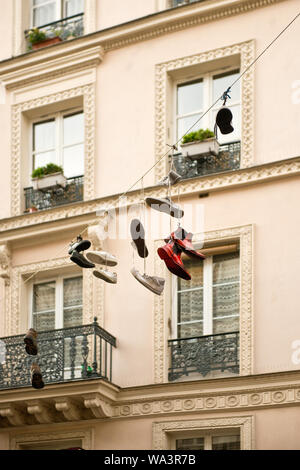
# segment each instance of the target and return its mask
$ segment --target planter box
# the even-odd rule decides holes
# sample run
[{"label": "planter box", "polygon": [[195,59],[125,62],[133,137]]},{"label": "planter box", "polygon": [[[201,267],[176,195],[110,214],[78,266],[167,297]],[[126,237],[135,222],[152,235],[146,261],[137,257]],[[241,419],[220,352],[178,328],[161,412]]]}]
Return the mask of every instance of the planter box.
[{"label": "planter box", "polygon": [[63,41],[62,40],[60,37],[56,36],[56,37],[45,39],[45,40],[38,43],[36,43],[32,45],[32,49],[36,50],[37,49],[52,45]]},{"label": "planter box", "polygon": [[207,139],[203,141],[198,141],[190,142],[185,144],[181,144],[182,152],[183,154],[185,150],[187,152],[187,156],[195,158],[199,157],[199,158],[205,155],[213,155],[217,156],[219,152],[219,144],[216,139],[217,138],[212,137],[214,138]]},{"label": "planter box", "polygon": [[65,177],[62,173],[55,173],[48,175],[41,178],[33,178],[32,180],[33,188],[36,190],[54,186],[59,185],[63,187],[67,186],[66,185],[66,181],[67,181]]}]

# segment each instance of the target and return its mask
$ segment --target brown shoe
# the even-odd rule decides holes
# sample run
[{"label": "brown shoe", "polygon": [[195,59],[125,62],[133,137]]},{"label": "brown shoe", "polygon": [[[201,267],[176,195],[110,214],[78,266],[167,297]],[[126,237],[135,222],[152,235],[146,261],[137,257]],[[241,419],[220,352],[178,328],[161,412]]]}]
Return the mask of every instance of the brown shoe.
[{"label": "brown shoe", "polygon": [[42,377],[41,371],[39,366],[35,363],[34,362],[31,366],[31,379],[32,387],[36,389],[40,389],[44,388],[44,383]]},{"label": "brown shoe", "polygon": [[32,328],[28,330],[26,335],[24,338],[24,343],[26,344],[25,348],[26,352],[30,355],[37,355],[38,350],[37,345],[37,331]]}]

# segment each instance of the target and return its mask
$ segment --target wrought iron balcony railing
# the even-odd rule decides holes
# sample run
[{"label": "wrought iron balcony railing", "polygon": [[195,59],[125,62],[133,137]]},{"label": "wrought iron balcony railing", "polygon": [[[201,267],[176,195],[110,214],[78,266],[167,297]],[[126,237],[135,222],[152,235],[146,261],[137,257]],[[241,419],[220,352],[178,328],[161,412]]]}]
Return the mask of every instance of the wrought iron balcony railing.
[{"label": "wrought iron balcony railing", "polygon": [[32,208],[38,210],[43,210],[62,205],[83,201],[83,190],[84,176],[79,176],[74,178],[68,178],[67,181],[66,187],[64,187],[57,185],[42,189],[37,190],[32,187],[24,188],[25,196],[25,205],[26,211]]},{"label": "wrought iron balcony railing", "polygon": [[176,171],[178,173],[185,179],[217,173],[238,169],[240,168],[240,162],[241,146],[240,141],[230,143],[221,145],[220,150],[218,155],[211,155],[209,156],[205,155],[200,158],[189,157],[182,154],[174,154],[173,160]]},{"label": "wrought iron balcony railing", "polygon": [[169,369],[169,381],[173,381],[183,376],[187,376],[193,373],[201,374],[204,377],[211,372],[216,371],[222,372],[227,371],[238,374],[239,372],[239,332],[225,333],[198,337],[177,339],[169,340],[169,344],[171,355],[171,366]]},{"label": "wrought iron balcony railing", "polygon": [[[63,41],[70,39],[79,37],[84,35],[84,12],[79,14],[73,15],[54,22],[48,23],[37,27],[38,30],[45,33],[47,39],[58,37]],[[29,36],[30,30],[25,30],[25,36],[30,46]]]},{"label": "wrought iron balcony railing", "polygon": [[99,326],[95,317],[93,324],[55,330],[38,332],[38,356],[30,356],[25,352],[24,335],[1,338],[0,343],[0,389],[10,389],[31,386],[30,369],[31,364],[35,362],[39,364],[45,384],[68,382],[75,380],[86,380],[102,378],[112,382],[112,348],[116,346],[116,339],[106,331]]}]

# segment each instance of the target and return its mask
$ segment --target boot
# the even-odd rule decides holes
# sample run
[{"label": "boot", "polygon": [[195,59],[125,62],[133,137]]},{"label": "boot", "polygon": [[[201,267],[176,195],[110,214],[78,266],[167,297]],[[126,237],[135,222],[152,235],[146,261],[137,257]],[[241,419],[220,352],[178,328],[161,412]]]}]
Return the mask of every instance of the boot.
[{"label": "boot", "polygon": [[31,355],[36,356],[38,352],[37,343],[37,331],[32,328],[28,330],[24,338],[24,343],[26,344],[25,349],[27,353],[27,354]]},{"label": "boot", "polygon": [[39,366],[35,363],[34,362],[31,366],[31,379],[32,387],[36,389],[40,389],[44,388],[44,383],[42,377],[41,371]]},{"label": "boot", "polygon": [[191,280],[190,274],[185,270],[184,265],[181,259],[182,250],[176,245],[174,241],[171,242],[160,248],[159,247],[157,251],[160,258],[165,261],[165,263],[169,271],[179,277],[186,280]]}]

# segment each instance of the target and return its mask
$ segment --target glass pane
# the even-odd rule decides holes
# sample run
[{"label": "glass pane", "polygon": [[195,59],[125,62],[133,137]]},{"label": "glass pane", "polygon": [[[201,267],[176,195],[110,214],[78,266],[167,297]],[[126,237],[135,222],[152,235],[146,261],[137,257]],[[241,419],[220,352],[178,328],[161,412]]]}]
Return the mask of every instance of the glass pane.
[{"label": "glass pane", "polygon": [[203,322],[198,322],[196,323],[186,324],[182,325],[178,325],[178,338],[196,337],[204,335],[203,334]]},{"label": "glass pane", "polygon": [[64,311],[64,323],[63,327],[66,328],[78,326],[82,325],[82,307],[78,307],[80,308],[76,308],[65,310]]},{"label": "glass pane", "polygon": [[38,284],[34,285],[33,290],[33,312],[39,312],[49,310],[55,310],[55,282],[50,282],[48,283]]},{"label": "glass pane", "polygon": [[73,306],[82,305],[82,277],[78,277],[76,278],[64,279],[64,307],[68,307]]},{"label": "glass pane", "polygon": [[224,319],[216,320],[215,318],[213,321],[213,334],[224,333],[230,332],[239,331],[239,316],[235,317],[231,317]]},{"label": "glass pane", "polygon": [[184,261],[184,265],[187,272],[191,275],[192,279],[189,281],[178,278],[178,290],[182,290],[189,289],[197,287],[202,287],[203,285],[203,262],[201,259],[196,261],[194,260],[185,258]]},{"label": "glass pane", "polygon": [[239,283],[235,284],[231,284],[217,287],[213,287],[213,309],[214,317],[216,317],[239,314],[239,293],[240,287]]},{"label": "glass pane", "polygon": [[56,163],[56,155],[55,151],[51,151],[53,152],[46,152],[34,155],[34,164],[33,169],[35,169],[39,167],[47,165],[49,163]]},{"label": "glass pane", "polygon": [[212,450],[240,450],[240,437],[239,435],[235,435],[233,436],[213,436],[212,439]]},{"label": "glass pane", "polygon": [[63,165],[64,171],[64,175],[68,178],[84,175],[84,144],[80,144],[73,147],[69,147],[64,149]]},{"label": "glass pane", "polygon": [[[217,75],[213,77],[213,102],[214,102],[223,95],[223,94],[239,76],[239,71],[234,71],[229,73]],[[232,88],[231,92],[229,94],[231,99],[227,100],[227,104],[230,104],[230,102],[240,102],[240,82],[237,82]]]},{"label": "glass pane", "polygon": [[[232,122],[232,128],[233,126],[234,130],[231,134],[222,135],[220,131],[218,127],[218,141],[220,144],[224,144],[230,142],[236,141],[240,141],[241,139],[241,122],[240,109],[240,105],[237,105],[233,106],[228,106],[230,109],[233,115]],[[216,117],[218,110],[214,110],[213,113],[213,123],[215,123]]]},{"label": "glass pane", "polygon": [[33,151],[40,152],[49,150],[53,150],[55,147],[55,120],[34,124],[34,140]]},{"label": "glass pane", "polygon": [[178,294],[178,323],[190,321],[195,321],[199,320],[203,318],[203,290],[201,290],[186,292]]},{"label": "glass pane", "polygon": [[64,125],[64,146],[77,144],[78,143],[83,143],[84,139],[84,113],[80,113],[70,116],[64,117],[63,121]]},{"label": "glass pane", "polygon": [[65,11],[66,17],[67,17],[78,14],[84,12],[84,0],[66,0],[66,13]]},{"label": "glass pane", "polygon": [[33,26],[38,27],[55,21],[59,18],[56,18],[56,1],[52,1],[54,2],[50,2],[43,4],[42,5],[40,1],[41,6],[37,6],[33,11]]},{"label": "glass pane", "polygon": [[37,330],[38,331],[44,331],[51,330],[55,329],[55,311],[47,313],[42,313],[34,314],[33,317],[33,328]]},{"label": "glass pane", "polygon": [[201,80],[200,82],[183,85],[178,86],[177,91],[177,114],[179,115],[191,113],[202,110],[203,104],[203,83]]},{"label": "glass pane", "polygon": [[176,450],[204,450],[204,438],[192,438],[188,439],[180,439],[176,440]]},{"label": "glass pane", "polygon": [[226,282],[231,282],[239,280],[239,252],[232,253],[221,255],[215,255],[213,258],[213,283],[218,284]]},{"label": "glass pane", "polygon": [[200,126],[200,122],[194,126],[191,130],[189,130],[194,123],[200,118],[201,114],[196,114],[188,117],[177,119],[177,140],[182,138],[187,131],[192,132],[199,130]]}]

